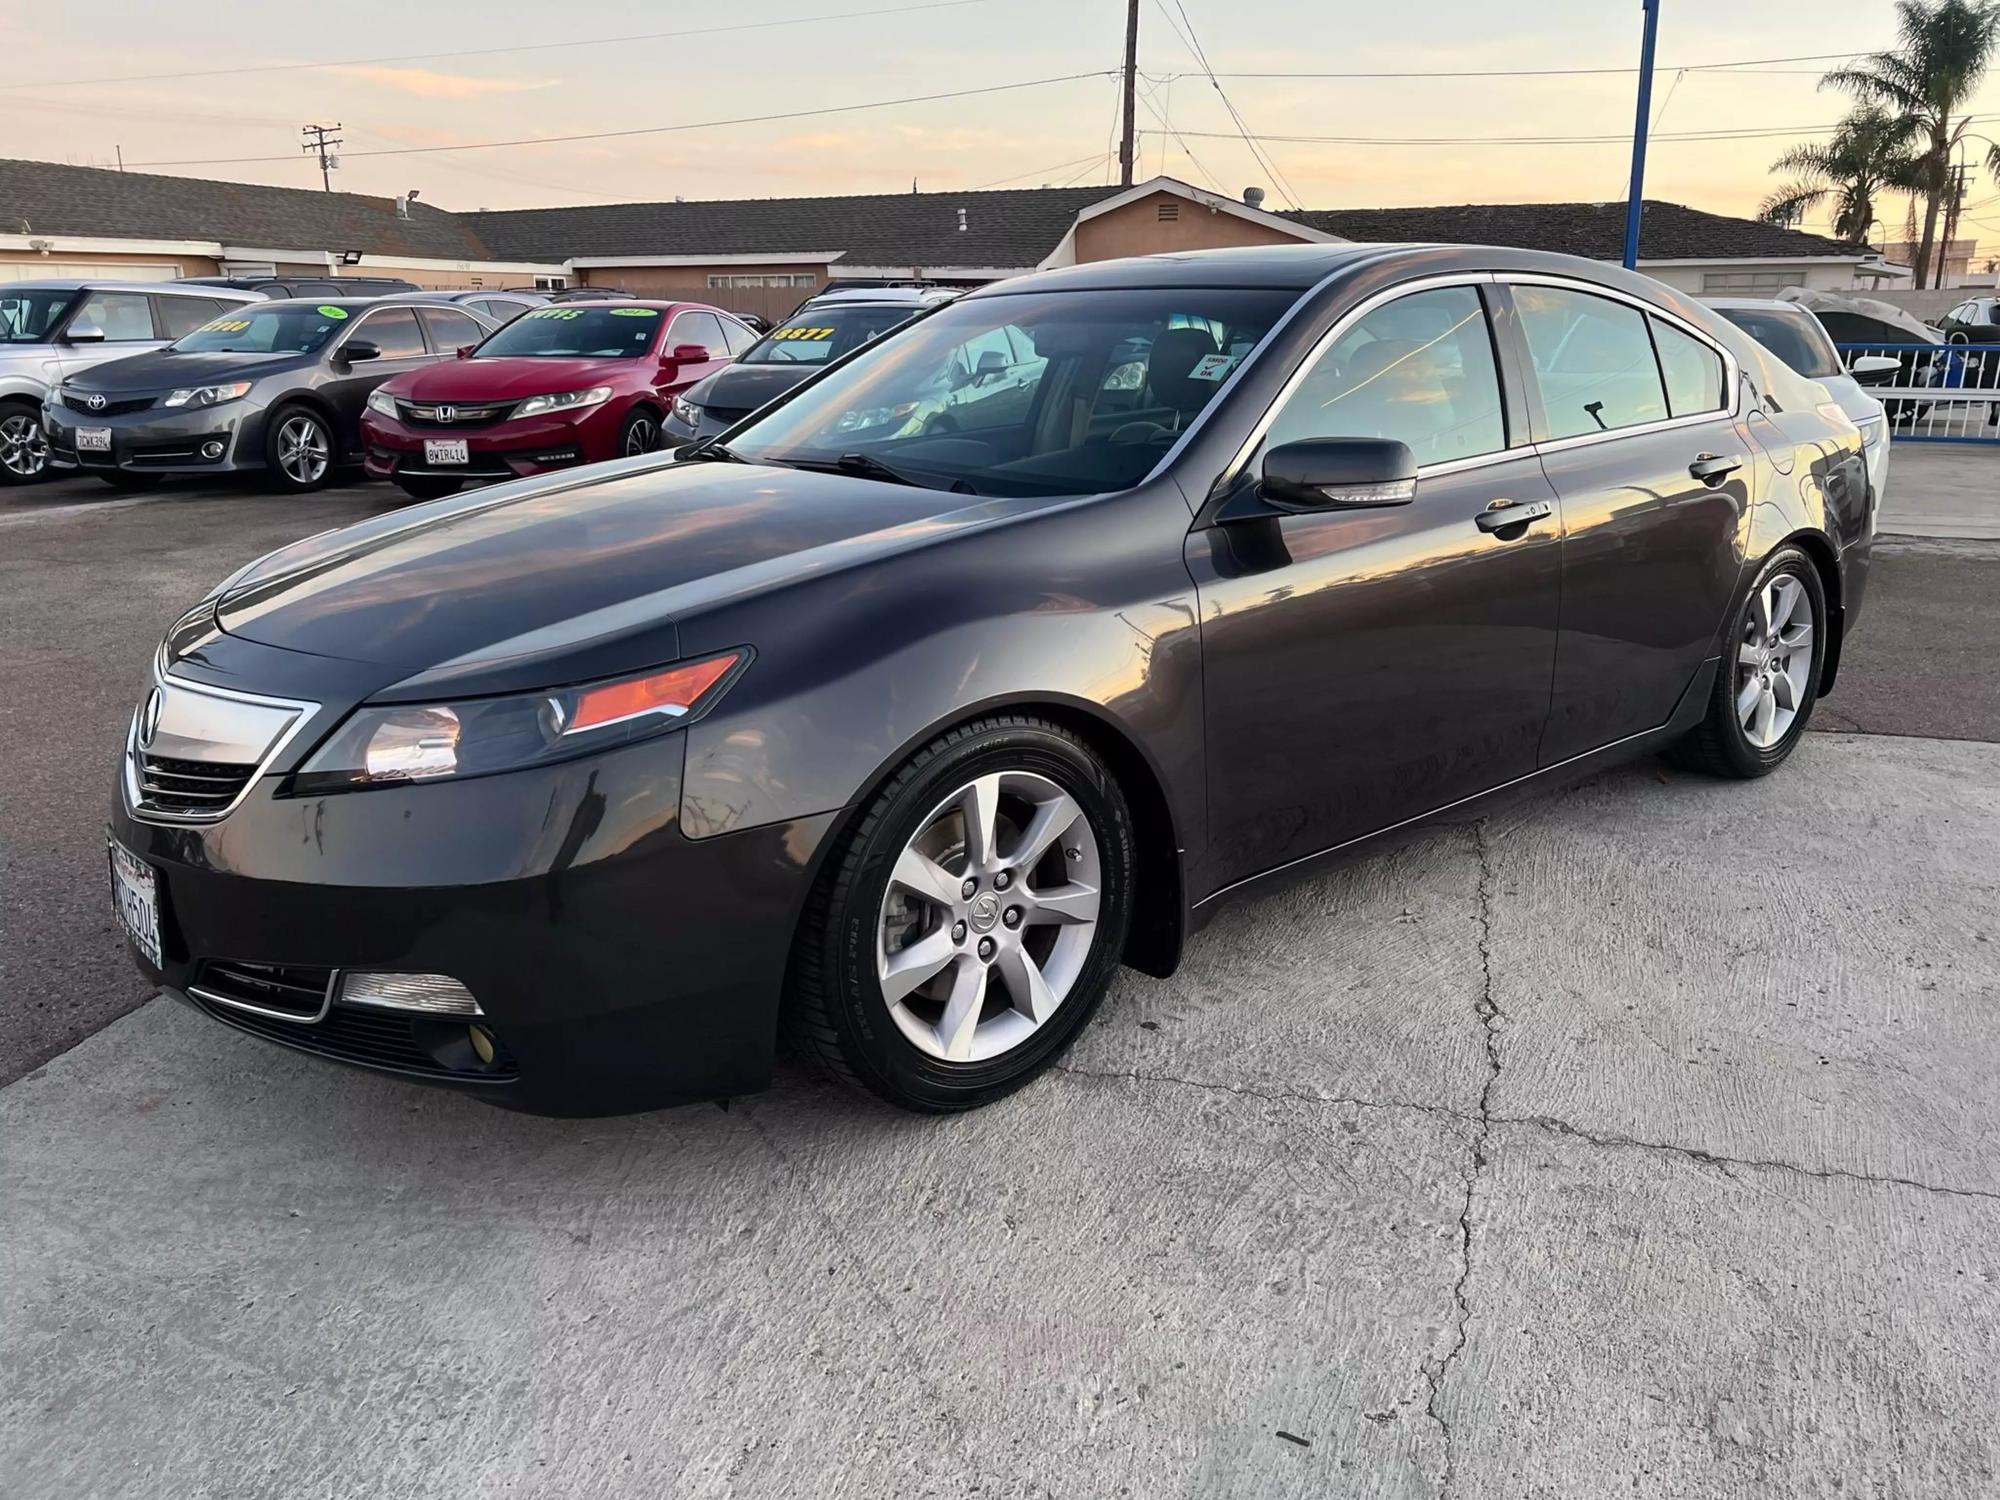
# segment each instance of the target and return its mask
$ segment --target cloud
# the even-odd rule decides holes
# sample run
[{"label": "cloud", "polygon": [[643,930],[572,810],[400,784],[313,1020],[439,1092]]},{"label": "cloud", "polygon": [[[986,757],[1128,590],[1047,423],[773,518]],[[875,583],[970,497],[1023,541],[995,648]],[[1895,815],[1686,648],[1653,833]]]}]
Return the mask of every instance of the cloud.
[{"label": "cloud", "polygon": [[344,66],[328,69],[332,73],[358,78],[386,89],[430,98],[461,99],[492,93],[509,93],[547,89],[561,84],[561,79],[519,80],[487,78],[420,68],[368,66]]}]

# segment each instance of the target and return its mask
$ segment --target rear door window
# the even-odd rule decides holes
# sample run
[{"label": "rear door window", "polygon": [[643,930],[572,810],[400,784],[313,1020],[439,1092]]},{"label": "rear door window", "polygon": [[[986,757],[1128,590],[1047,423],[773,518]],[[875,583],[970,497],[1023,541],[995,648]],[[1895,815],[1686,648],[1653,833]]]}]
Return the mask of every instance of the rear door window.
[{"label": "rear door window", "polygon": [[1718,410],[1724,406],[1724,366],[1721,357],[1706,344],[1676,327],[1658,319],[1650,319],[1665,383],[1671,415],[1678,417]]},{"label": "rear door window", "polygon": [[1512,295],[1538,380],[1551,438],[1557,440],[1666,420],[1669,414],[1665,391],[1644,315],[1636,307],[1589,293],[1532,284],[1515,284]]}]

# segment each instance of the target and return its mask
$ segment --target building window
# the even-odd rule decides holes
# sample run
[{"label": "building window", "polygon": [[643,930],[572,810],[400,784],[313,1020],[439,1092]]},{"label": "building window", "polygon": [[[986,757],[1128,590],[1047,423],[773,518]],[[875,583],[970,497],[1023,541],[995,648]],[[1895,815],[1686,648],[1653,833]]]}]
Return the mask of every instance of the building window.
[{"label": "building window", "polygon": [[1701,291],[1705,293],[1718,292],[1773,292],[1798,283],[1799,279],[1796,275],[1783,271],[1737,271],[1721,272],[1705,271],[1702,275]]},{"label": "building window", "polygon": [[1170,222],[1178,220],[1180,213],[1180,205],[1178,201],[1163,201],[1157,205],[1157,221],[1162,222]]},{"label": "building window", "polygon": [[816,273],[741,274],[710,274],[707,278],[708,289],[717,290],[762,287],[811,287],[817,284]]},{"label": "building window", "polygon": [[534,289],[540,291],[558,291],[566,289],[568,285],[567,278],[563,276],[538,275],[534,276]]}]

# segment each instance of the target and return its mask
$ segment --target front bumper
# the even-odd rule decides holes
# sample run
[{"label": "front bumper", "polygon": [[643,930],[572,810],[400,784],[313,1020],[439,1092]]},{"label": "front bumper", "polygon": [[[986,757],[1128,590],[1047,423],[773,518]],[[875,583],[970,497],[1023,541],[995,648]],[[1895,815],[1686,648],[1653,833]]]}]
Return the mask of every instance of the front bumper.
[{"label": "front bumper", "polygon": [[[109,837],[155,871],[163,962],[156,969],[133,948],[141,972],[210,1016],[279,1043],[375,1071],[465,1090],[497,1104],[550,1115],[612,1114],[753,1091],[768,1083],[789,938],[833,814],[694,841],[678,825],[684,734],[673,734],[589,759],[493,776],[302,798],[283,797],[284,773],[262,776],[234,812],[211,825],[169,825],[135,816],[122,787],[114,796]],[[506,1065],[453,1069],[434,1022],[398,1033],[399,1052],[382,1041],[384,1011],[350,1016],[335,1008],[323,1023],[255,1018],[188,997],[221,962],[315,970],[358,969],[449,975],[473,992]],[[374,1040],[351,1038],[364,1019]]]},{"label": "front bumper", "polygon": [[[404,477],[432,479],[503,480],[552,472],[617,457],[617,438],[627,406],[614,400],[575,415],[550,414],[474,427],[444,424],[418,427],[368,408],[362,419],[364,468],[371,477],[389,479]],[[468,461],[464,464],[431,463],[426,456],[426,440],[462,440],[467,444]]]},{"label": "front bumper", "polygon": [[[75,410],[56,400],[43,408],[51,465],[66,469],[175,473],[214,473],[263,468],[262,438],[264,409],[253,401],[241,400],[214,406],[170,409],[156,406],[137,412],[94,414]],[[79,450],[76,434],[80,428],[109,429],[110,451]],[[213,457],[203,453],[208,445],[220,445]]]}]

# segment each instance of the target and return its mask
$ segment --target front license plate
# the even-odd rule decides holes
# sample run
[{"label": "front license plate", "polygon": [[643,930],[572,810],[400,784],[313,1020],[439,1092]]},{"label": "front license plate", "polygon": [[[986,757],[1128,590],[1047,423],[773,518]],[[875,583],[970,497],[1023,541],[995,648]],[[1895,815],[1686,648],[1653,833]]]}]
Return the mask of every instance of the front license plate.
[{"label": "front license plate", "polygon": [[111,452],[111,429],[81,427],[76,430],[75,445],[78,451],[99,452]]},{"label": "front license plate", "polygon": [[119,845],[112,843],[109,850],[113,901],[118,917],[129,937],[154,969],[161,968],[156,872]]},{"label": "front license plate", "polygon": [[424,456],[427,464],[443,464],[464,465],[469,462],[468,445],[466,440],[426,440],[424,444]]}]

